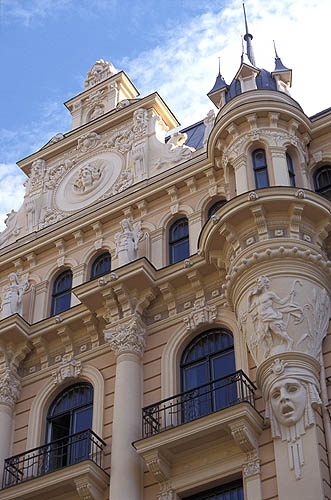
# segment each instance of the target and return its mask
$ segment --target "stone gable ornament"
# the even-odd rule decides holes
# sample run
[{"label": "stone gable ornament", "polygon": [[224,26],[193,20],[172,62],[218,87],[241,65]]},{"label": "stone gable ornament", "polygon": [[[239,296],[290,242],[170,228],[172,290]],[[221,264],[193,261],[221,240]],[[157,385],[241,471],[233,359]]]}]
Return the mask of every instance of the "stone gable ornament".
[{"label": "stone gable ornament", "polygon": [[63,355],[60,365],[56,370],[52,371],[53,382],[57,385],[68,379],[75,379],[80,375],[81,371],[81,361],[75,360],[72,353],[68,353]]},{"label": "stone gable ornament", "polygon": [[217,317],[217,310],[215,305],[207,305],[204,297],[195,301],[192,310],[188,316],[184,317],[184,322],[186,326],[187,332],[191,332],[200,326],[206,325],[214,323]]},{"label": "stone gable ornament", "polygon": [[99,143],[101,138],[100,135],[95,132],[87,132],[89,133],[85,134],[78,139],[77,148],[80,152],[86,152],[96,147]]},{"label": "stone gable ornament", "polygon": [[112,76],[117,73],[117,71],[111,62],[100,59],[95,62],[92,67],[90,71],[87,72],[85,83],[85,89],[89,88]]}]

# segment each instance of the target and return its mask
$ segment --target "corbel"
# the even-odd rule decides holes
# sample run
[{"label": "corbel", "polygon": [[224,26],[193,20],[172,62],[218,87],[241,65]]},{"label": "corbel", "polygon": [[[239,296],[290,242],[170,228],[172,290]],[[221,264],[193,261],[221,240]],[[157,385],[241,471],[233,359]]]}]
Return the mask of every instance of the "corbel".
[{"label": "corbel", "polygon": [[195,193],[197,190],[197,185],[195,177],[193,176],[185,181],[187,186],[189,189],[191,194]]},{"label": "corbel", "polygon": [[92,478],[90,473],[88,473],[75,478],[74,477],[74,481],[76,488],[77,493],[80,499],[85,500],[98,500],[103,497],[103,490],[100,489]]},{"label": "corbel", "polygon": [[131,220],[133,220],[134,216],[132,206],[131,206],[124,208],[123,211],[125,217]]},{"label": "corbel", "polygon": [[99,346],[98,322],[98,321],[94,314],[91,314],[83,318],[83,322],[86,329],[87,334],[90,339],[92,346],[92,348],[95,348]]},{"label": "corbel", "polygon": [[159,289],[166,303],[169,314],[169,316],[174,316],[176,313],[176,300],[173,286],[169,283],[167,282],[159,285]]},{"label": "corbel", "polygon": [[76,241],[77,246],[79,246],[83,244],[84,242],[84,234],[82,230],[78,230],[78,231],[73,232],[73,235]]},{"label": "corbel", "polygon": [[233,123],[231,123],[231,125],[226,129],[229,135],[231,135],[234,140],[239,134],[239,131],[237,126]]},{"label": "corbel", "polygon": [[154,450],[145,454],[144,457],[145,462],[148,469],[153,475],[155,479],[158,483],[162,483],[169,480],[171,476],[171,468],[169,463],[159,450]]},{"label": "corbel", "polygon": [[104,301],[104,307],[103,311],[102,316],[106,323],[107,324],[112,323],[119,320],[121,316],[121,309],[117,299],[117,296],[112,288],[106,288],[101,291]]},{"label": "corbel", "polygon": [[224,225],[220,230],[219,234],[224,237],[229,244],[232,248],[235,253],[241,248],[241,245],[240,240],[236,232],[233,227],[229,224],[224,224]]},{"label": "corbel", "polygon": [[157,296],[157,291],[151,287],[149,287],[149,288],[143,291],[140,295],[140,297],[137,303],[135,308],[135,312],[140,313],[138,314],[142,315],[144,311],[148,308],[151,303]]},{"label": "corbel", "polygon": [[299,237],[299,232],[301,220],[304,208],[304,206],[300,204],[301,205],[292,203],[290,207],[289,214],[289,232],[291,237],[298,239]]},{"label": "corbel", "polygon": [[237,420],[229,423],[229,428],[232,436],[237,445],[241,448],[241,450],[247,453],[258,450],[258,440],[256,434],[253,430],[250,424],[246,420],[242,419]]},{"label": "corbel", "polygon": [[96,250],[101,248],[103,243],[103,227],[101,222],[99,221],[96,222],[92,224],[92,228],[95,233],[96,237],[96,239],[94,243],[94,246]]},{"label": "corbel", "polygon": [[23,360],[24,360],[28,353],[30,353],[32,349],[32,345],[31,342],[27,341],[15,346],[14,347],[14,351],[11,357],[10,362],[10,367],[13,368],[16,373],[18,369],[20,364]]},{"label": "corbel", "polygon": [[36,254],[33,252],[30,253],[26,255],[26,259],[30,268],[36,266]]},{"label": "corbel", "polygon": [[196,298],[197,299],[198,299],[205,296],[205,291],[200,272],[197,270],[193,270],[188,272],[187,273],[187,277],[195,294]]},{"label": "corbel", "polygon": [[171,201],[170,210],[173,215],[179,212],[178,192],[176,186],[173,186],[167,189],[168,196],[169,195],[171,199]]},{"label": "corbel", "polygon": [[47,344],[44,338],[40,336],[32,340],[33,346],[35,349],[40,360],[41,364],[41,369],[47,368],[48,366],[48,351]]},{"label": "corbel", "polygon": [[143,200],[139,202],[138,201],[137,206],[140,212],[141,217],[143,217],[147,215],[148,213],[148,204],[146,200]]},{"label": "corbel", "polygon": [[59,337],[65,349],[65,353],[71,353],[73,352],[73,348],[72,333],[70,329],[67,325],[59,326],[56,330]]},{"label": "corbel", "polygon": [[299,122],[292,118],[288,123],[288,127],[289,134],[293,136],[296,135],[297,130],[299,126]]},{"label": "corbel", "polygon": [[251,212],[254,217],[260,241],[261,240],[266,240],[268,237],[268,231],[267,222],[265,214],[264,207],[261,205],[254,205],[249,208]]},{"label": "corbel", "polygon": [[115,293],[117,297],[117,300],[120,306],[123,318],[124,317],[132,316],[131,315],[134,311],[134,307],[133,300],[134,296],[133,291],[132,289],[128,290],[128,288],[122,283],[118,283],[120,284],[116,284],[113,288]]},{"label": "corbel", "polygon": [[273,128],[278,128],[278,122],[280,114],[280,113],[269,112],[268,114],[269,122],[269,126]]},{"label": "corbel", "polygon": [[17,259],[13,261],[14,267],[15,265],[16,272],[21,273],[23,272],[23,260],[20,258]]},{"label": "corbel", "polygon": [[249,124],[251,130],[257,129],[258,124],[257,123],[257,114],[255,113],[249,114],[251,115],[246,116],[247,121]]},{"label": "corbel", "polygon": [[58,239],[60,240],[55,241],[55,245],[58,250],[59,256],[57,259],[57,265],[59,268],[65,265],[65,243],[63,238]]}]

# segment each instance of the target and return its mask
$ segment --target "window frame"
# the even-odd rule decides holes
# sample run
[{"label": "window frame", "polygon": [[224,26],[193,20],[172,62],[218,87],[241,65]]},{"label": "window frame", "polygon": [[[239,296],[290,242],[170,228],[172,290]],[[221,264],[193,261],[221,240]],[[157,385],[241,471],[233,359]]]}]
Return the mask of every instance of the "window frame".
[{"label": "window frame", "polygon": [[[61,313],[71,308],[71,296],[73,276],[71,269],[66,269],[59,274],[58,274],[53,283],[51,301],[51,310],[50,315],[53,316]],[[70,285],[66,288],[61,289],[60,291],[56,291],[57,284],[67,275],[71,274],[70,275]],[[57,307],[59,299],[64,297],[69,295],[68,307],[62,308]]]},{"label": "window frame", "polygon": [[[270,187],[270,182],[269,178],[267,162],[266,157],[266,151],[262,148],[257,148],[251,153],[252,157],[254,176],[255,184],[255,188],[257,189],[261,189]],[[267,184],[265,185],[259,185],[259,175],[257,175],[264,171],[266,178]],[[264,160],[264,164],[260,166],[258,166],[256,160],[256,155],[259,153],[263,153]]]},{"label": "window frame", "polygon": [[[331,166],[330,164],[326,164],[322,166],[321,166],[315,171],[313,176],[315,192],[323,196],[327,199],[331,201]],[[330,180],[329,184],[323,185],[325,186],[320,187],[318,179],[324,172],[327,172],[330,179]]]},{"label": "window frame", "polygon": [[[169,264],[171,265],[186,259],[190,257],[189,236],[189,223],[187,217],[181,217],[171,224],[168,231],[168,244],[169,260]],[[184,222],[186,223],[186,234],[177,238],[173,238],[173,233],[177,228],[177,227]],[[175,259],[174,250],[184,243],[188,243],[185,248],[186,250],[185,255],[178,259]]]},{"label": "window frame", "polygon": [[[111,255],[109,251],[105,251],[98,255],[94,258],[91,264],[90,271],[90,280],[93,280],[111,272]],[[95,268],[104,257],[109,257],[109,267],[106,271],[97,273],[95,272]]]}]

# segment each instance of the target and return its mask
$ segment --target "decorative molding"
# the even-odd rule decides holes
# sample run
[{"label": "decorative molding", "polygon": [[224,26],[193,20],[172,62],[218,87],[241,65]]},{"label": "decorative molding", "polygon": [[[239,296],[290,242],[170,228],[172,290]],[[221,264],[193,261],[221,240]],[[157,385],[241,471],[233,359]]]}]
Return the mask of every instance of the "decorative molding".
[{"label": "decorative molding", "polygon": [[101,136],[95,132],[87,132],[89,133],[83,135],[78,139],[77,148],[80,152],[84,153],[93,149],[99,144],[101,140]]},{"label": "decorative molding", "polygon": [[217,317],[217,309],[215,305],[207,305],[205,298],[200,298],[195,301],[192,310],[188,316],[184,317],[184,322],[186,326],[187,331],[191,332],[201,326],[211,324],[215,322]]},{"label": "decorative molding", "polygon": [[139,316],[135,315],[136,316],[124,323],[119,324],[114,328],[104,329],[104,338],[114,352],[116,356],[127,352],[131,352],[142,355],[145,345],[145,328]]},{"label": "decorative molding", "polygon": [[64,381],[68,379],[73,379],[78,378],[81,373],[82,366],[81,361],[76,361],[72,354],[73,353],[63,354],[60,366],[56,370],[52,371],[52,375],[54,384],[57,385],[61,384]]},{"label": "decorative molding", "polygon": [[14,374],[12,369],[6,368],[0,375],[0,403],[7,405],[13,409],[19,397],[21,385],[18,379]]},{"label": "decorative molding", "polygon": [[161,483],[167,481],[171,477],[170,464],[160,452],[156,451],[151,454],[151,456],[145,456],[145,462],[148,469],[153,475],[157,482]]}]

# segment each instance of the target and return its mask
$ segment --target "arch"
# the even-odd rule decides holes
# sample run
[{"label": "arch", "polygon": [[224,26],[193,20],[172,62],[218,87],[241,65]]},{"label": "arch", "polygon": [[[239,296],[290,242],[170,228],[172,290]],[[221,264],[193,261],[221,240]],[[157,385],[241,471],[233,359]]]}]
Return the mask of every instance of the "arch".
[{"label": "arch", "polygon": [[170,224],[174,219],[174,217],[181,218],[179,217],[184,216],[188,218],[194,211],[193,211],[192,207],[191,207],[187,205],[180,205],[179,211],[175,214],[173,214],[168,211],[162,216],[159,223],[156,229],[165,228],[167,229],[170,225]]},{"label": "arch", "polygon": [[[46,422],[46,417],[48,409],[51,403],[60,392],[67,387],[72,384],[72,379],[66,381],[58,386],[54,386],[54,380],[50,379],[37,394],[34,399],[31,406],[29,418],[27,441],[27,450],[33,449],[43,444],[43,438],[45,434]],[[98,369],[90,365],[83,365],[79,378],[77,378],[77,383],[81,380],[86,380],[92,384],[94,392],[92,429],[98,436],[102,438],[103,430],[104,394],[104,378]]]},{"label": "arch", "polygon": [[78,261],[74,258],[70,257],[70,258],[66,257],[63,263],[64,264],[60,266],[56,263],[48,268],[48,270],[44,278],[44,281],[47,281],[52,282],[56,277],[59,274],[66,268],[70,268],[71,270],[79,265]]},{"label": "arch", "polygon": [[315,191],[331,201],[331,164],[326,164],[317,169],[313,175]]},{"label": "arch", "polygon": [[112,245],[111,242],[105,241],[100,249],[96,250],[97,249],[93,245],[88,247],[88,248],[82,256],[80,260],[82,265],[84,263],[88,263],[87,267],[87,276],[84,278],[88,279],[90,271],[91,266],[91,262],[93,258],[102,253],[108,251],[111,255],[115,250],[115,245]]},{"label": "arch", "polygon": [[241,369],[248,374],[248,359],[247,346],[238,326],[236,318],[234,313],[228,310],[224,309],[218,311],[218,316],[221,316],[221,321],[217,320],[206,328],[206,326],[198,328],[188,334],[186,325],[183,322],[174,332],[169,339],[163,351],[161,359],[161,398],[165,399],[174,395],[180,392],[180,371],[179,369],[181,356],[185,348],[190,342],[195,337],[207,329],[218,328],[224,328],[230,330],[233,336],[237,370]]},{"label": "arch", "polygon": [[206,218],[206,220],[210,219],[212,215],[213,215],[228,201],[225,199],[219,199],[213,203],[208,204],[210,205],[207,211]]}]

